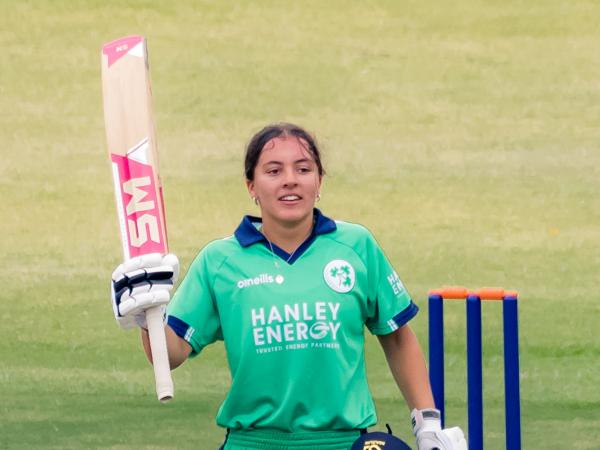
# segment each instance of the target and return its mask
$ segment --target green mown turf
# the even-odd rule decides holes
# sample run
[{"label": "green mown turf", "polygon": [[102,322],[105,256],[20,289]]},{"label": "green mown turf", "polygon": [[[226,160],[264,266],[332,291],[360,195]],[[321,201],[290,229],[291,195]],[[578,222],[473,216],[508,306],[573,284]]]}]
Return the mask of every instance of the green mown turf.
[{"label": "green mown turf", "polygon": [[[600,99],[599,4],[594,1],[521,1],[217,2],[175,2],[170,6],[148,1],[28,1],[0,1],[0,197],[2,201],[0,278],[2,305],[0,335],[0,448],[115,448],[216,448],[224,435],[214,424],[214,415],[228,387],[228,371],[220,343],[175,372],[176,401],[162,406],[154,398],[152,374],[139,347],[138,335],[118,330],[108,302],[108,275],[121,258],[111,180],[106,154],[100,86],[100,46],[105,42],[127,34],[145,34],[149,39],[155,106],[171,245],[186,269],[199,248],[209,240],[230,234],[244,213],[256,212],[241,178],[243,146],[254,131],[270,121],[295,120],[315,132],[323,148],[328,173],[320,205],[330,216],[366,224],[378,238],[423,312],[412,323],[426,349],[426,290],[444,284],[508,287],[520,291],[523,449],[600,449],[600,341],[595,325],[600,312],[597,284],[600,265],[600,157],[598,123]],[[502,353],[499,304],[484,306],[486,444],[489,449],[503,449]],[[464,309],[457,303],[447,308],[448,423],[465,427]],[[381,420],[410,439],[408,412],[393,383],[375,338],[367,346],[370,382]]]}]

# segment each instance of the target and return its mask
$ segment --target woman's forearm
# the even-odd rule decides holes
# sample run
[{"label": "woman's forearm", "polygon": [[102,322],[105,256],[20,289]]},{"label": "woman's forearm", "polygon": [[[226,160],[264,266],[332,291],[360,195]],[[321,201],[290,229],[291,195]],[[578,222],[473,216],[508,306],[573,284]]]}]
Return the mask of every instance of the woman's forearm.
[{"label": "woman's forearm", "polygon": [[[174,332],[170,326],[165,325],[165,333],[170,366],[171,370],[173,370],[184,362],[188,357],[191,352],[192,348],[186,341],[182,339]],[[152,358],[148,332],[147,330],[141,329],[141,337],[144,350],[149,361],[152,363]]]},{"label": "woman's forearm", "polygon": [[418,341],[413,331],[407,324],[389,335],[378,336],[393,376],[403,395],[410,410],[415,408],[420,409],[435,407],[424,357]]}]

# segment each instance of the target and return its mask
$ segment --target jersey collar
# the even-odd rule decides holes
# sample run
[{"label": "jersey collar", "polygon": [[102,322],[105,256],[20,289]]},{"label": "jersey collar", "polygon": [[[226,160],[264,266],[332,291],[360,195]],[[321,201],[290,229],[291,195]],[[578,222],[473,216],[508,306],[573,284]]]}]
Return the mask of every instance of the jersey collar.
[{"label": "jersey collar", "polygon": [[[273,243],[273,252],[286,261],[291,264],[298,259],[316,238],[317,236],[333,232],[337,229],[336,223],[331,219],[322,214],[320,210],[315,207],[314,212],[315,225],[310,235],[300,246],[294,253],[292,257],[286,252]],[[268,248],[270,248],[269,243],[266,238],[256,226],[262,222],[262,218],[253,216],[245,215],[234,234],[237,240],[244,248],[256,243],[261,242]]]}]

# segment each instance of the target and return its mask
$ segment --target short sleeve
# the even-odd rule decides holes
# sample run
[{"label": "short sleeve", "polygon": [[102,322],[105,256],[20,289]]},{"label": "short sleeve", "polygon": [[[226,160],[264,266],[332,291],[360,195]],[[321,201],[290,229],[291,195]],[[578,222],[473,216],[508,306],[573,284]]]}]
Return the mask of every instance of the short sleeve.
[{"label": "short sleeve", "polygon": [[173,329],[175,333],[190,344],[192,348],[192,356],[196,355],[206,346],[222,338],[222,333],[220,319],[212,286],[212,277],[209,270],[207,250],[205,247],[193,262],[184,279],[174,295],[167,308],[167,324]]},{"label": "short sleeve", "polygon": [[372,334],[379,335],[385,335],[393,332],[405,324],[417,314],[418,308],[414,303],[399,277],[373,236],[369,233],[366,246],[366,262],[368,274],[368,293],[367,306],[368,314],[366,325]]}]

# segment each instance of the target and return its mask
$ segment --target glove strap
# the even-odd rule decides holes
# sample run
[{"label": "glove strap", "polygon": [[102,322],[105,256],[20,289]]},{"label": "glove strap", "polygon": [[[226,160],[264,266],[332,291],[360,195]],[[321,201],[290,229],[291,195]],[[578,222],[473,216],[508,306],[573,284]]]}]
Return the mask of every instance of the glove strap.
[{"label": "glove strap", "polygon": [[441,415],[440,410],[433,408],[420,409],[422,410],[414,409],[412,410],[411,415],[413,432],[416,436],[420,433],[426,431],[441,431]]}]

